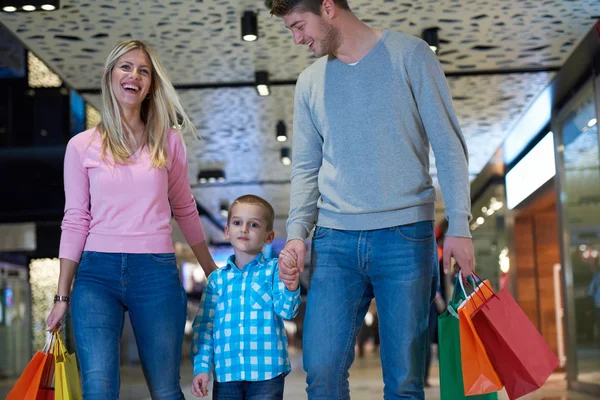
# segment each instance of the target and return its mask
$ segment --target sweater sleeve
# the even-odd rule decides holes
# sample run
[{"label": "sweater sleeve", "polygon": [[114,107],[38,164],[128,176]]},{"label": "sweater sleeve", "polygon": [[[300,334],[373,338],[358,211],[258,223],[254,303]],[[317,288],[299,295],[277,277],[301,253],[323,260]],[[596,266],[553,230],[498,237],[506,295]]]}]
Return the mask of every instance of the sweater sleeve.
[{"label": "sweater sleeve", "polygon": [[171,146],[172,151],[169,157],[171,157],[168,181],[168,194],[172,210],[174,217],[189,245],[192,246],[200,243],[205,240],[205,235],[200,220],[195,200],[192,194],[188,174],[188,170],[185,146],[181,134],[176,131],[171,131],[168,140],[172,142]]},{"label": "sweater sleeve", "polygon": [[434,151],[437,171],[446,208],[446,217],[449,223],[447,235],[451,236],[470,237],[469,222],[472,217],[470,211],[470,187],[468,171],[468,153],[466,143],[459,126],[452,104],[451,94],[441,66],[434,53],[423,40],[419,40],[408,57],[407,68],[413,93],[425,131]]},{"label": "sweater sleeve", "polygon": [[82,157],[83,150],[77,147],[77,137],[70,140],[67,146],[64,161],[64,177],[65,207],[63,220],[61,226],[62,232],[60,241],[59,258],[63,258],[71,260],[75,262],[79,262],[88,235],[91,218],[90,207],[89,179],[87,169],[83,166]]},{"label": "sweater sleeve", "polygon": [[323,150],[323,139],[313,122],[307,98],[309,88],[306,79],[306,74],[302,73],[299,77],[295,92],[293,132],[293,158],[291,176],[290,199],[290,210],[287,222],[287,240],[296,239],[304,239],[308,236],[314,225],[314,221],[317,213],[317,202],[320,196],[318,185],[318,175],[322,164]]}]

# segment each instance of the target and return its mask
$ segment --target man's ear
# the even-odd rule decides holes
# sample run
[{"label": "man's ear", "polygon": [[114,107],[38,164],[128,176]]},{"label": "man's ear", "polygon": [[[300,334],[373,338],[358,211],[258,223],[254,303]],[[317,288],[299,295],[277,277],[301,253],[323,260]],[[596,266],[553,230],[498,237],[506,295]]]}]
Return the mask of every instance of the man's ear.
[{"label": "man's ear", "polygon": [[230,240],[229,234],[229,230],[227,224],[224,229],[225,238],[226,240]]},{"label": "man's ear", "polygon": [[334,0],[323,0],[321,7],[321,15],[326,18],[331,19],[335,17],[337,11]]}]

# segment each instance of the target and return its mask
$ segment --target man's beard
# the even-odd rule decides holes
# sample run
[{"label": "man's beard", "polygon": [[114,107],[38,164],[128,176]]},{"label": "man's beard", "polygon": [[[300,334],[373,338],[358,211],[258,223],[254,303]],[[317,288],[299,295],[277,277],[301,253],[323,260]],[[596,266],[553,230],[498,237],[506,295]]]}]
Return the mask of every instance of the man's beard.
[{"label": "man's beard", "polygon": [[339,30],[331,25],[324,22],[322,22],[322,26],[326,33],[324,37],[320,42],[320,49],[319,53],[315,53],[315,56],[321,57],[334,52],[338,49],[341,43],[341,36]]}]

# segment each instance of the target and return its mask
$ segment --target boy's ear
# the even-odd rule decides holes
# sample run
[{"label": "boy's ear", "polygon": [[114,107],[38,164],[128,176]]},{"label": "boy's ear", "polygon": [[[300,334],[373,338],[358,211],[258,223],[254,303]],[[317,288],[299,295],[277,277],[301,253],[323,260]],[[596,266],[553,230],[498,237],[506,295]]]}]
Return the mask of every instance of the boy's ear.
[{"label": "boy's ear", "polygon": [[266,244],[271,244],[274,239],[275,235],[274,231],[271,231],[268,235],[265,241]]},{"label": "boy's ear", "polygon": [[224,229],[225,238],[226,240],[230,240],[229,235],[229,230],[227,224]]}]

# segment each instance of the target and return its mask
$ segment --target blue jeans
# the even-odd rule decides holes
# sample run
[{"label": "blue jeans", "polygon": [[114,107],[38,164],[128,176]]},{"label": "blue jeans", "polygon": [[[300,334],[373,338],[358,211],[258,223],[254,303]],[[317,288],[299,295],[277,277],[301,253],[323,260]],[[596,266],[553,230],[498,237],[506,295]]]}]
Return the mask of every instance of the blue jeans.
[{"label": "blue jeans", "polygon": [[215,380],[213,384],[213,400],[283,400],[285,375],[281,374],[275,378],[264,381],[237,381],[220,383]]},{"label": "blue jeans", "polygon": [[304,327],[303,361],[307,376],[307,393],[309,399],[350,399],[348,379],[348,371],[353,361],[356,336],[372,299],[376,297],[381,343],[380,351],[383,373],[385,399],[424,399],[425,359],[429,343],[428,332],[429,311],[439,280],[438,264],[433,222],[428,221],[372,231],[345,231],[317,227],[312,243],[311,276]]},{"label": "blue jeans", "polygon": [[76,274],[72,298],[71,309],[76,349],[81,371],[83,396],[85,400],[101,399],[110,400],[118,398],[120,383],[119,365],[120,355],[120,342],[124,321],[124,313],[128,311],[138,347],[142,368],[153,400],[184,400],[180,385],[180,368],[183,336],[186,319],[187,296],[181,284],[174,254],[132,254],[91,252],[85,251]]}]

